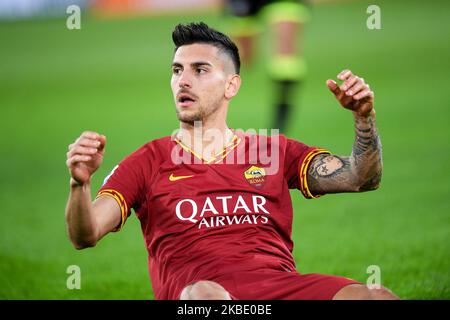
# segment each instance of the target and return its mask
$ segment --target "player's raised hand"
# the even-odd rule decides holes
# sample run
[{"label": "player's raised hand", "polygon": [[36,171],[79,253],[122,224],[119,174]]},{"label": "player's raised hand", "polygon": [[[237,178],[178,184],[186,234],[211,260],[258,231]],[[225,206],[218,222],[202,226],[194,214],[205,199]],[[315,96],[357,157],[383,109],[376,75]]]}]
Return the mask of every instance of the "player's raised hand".
[{"label": "player's raised hand", "polygon": [[84,184],[89,181],[92,175],[100,166],[103,160],[104,151],[106,143],[106,137],[95,132],[86,131],[72,144],[68,145],[67,159],[66,163],[71,176],[76,183],[80,184]]},{"label": "player's raised hand", "polygon": [[329,79],[326,83],[329,88],[343,107],[352,111],[361,116],[366,116],[370,114],[373,109],[374,93],[370,89],[369,85],[364,82],[364,79],[355,75],[349,70],[343,70],[337,77],[339,80],[344,81],[340,87],[335,81]]}]

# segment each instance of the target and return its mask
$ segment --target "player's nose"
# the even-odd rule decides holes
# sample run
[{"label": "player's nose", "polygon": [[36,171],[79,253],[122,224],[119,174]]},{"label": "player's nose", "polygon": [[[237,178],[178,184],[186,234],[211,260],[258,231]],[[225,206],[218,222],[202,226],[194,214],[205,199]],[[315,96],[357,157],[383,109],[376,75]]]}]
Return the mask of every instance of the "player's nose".
[{"label": "player's nose", "polygon": [[180,76],[179,81],[179,87],[182,88],[192,88],[192,82],[189,75],[186,73],[184,73]]}]

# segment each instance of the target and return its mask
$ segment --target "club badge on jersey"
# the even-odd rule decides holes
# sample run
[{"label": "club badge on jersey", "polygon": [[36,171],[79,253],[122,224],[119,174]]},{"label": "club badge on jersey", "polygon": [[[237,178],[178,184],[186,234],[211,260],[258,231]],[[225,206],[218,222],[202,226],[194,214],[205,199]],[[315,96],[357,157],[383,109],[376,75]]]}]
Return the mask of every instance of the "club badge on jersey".
[{"label": "club badge on jersey", "polygon": [[266,173],[264,169],[264,168],[259,167],[255,166],[251,166],[248,170],[244,172],[244,176],[250,185],[251,185],[258,189],[262,188],[265,182],[266,177]]}]

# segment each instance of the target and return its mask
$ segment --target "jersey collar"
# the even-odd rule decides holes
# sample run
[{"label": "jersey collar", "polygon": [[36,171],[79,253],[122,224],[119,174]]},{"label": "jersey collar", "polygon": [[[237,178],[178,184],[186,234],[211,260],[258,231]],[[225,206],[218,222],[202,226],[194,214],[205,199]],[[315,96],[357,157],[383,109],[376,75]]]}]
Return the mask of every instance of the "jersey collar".
[{"label": "jersey collar", "polygon": [[241,141],[241,137],[240,139],[234,132],[234,134],[230,142],[219,152],[214,155],[212,155],[212,157],[208,159],[199,154],[193,150],[177,138],[174,139],[176,143],[178,143],[183,149],[202,161],[203,163],[208,164],[215,164],[221,162],[230,152],[236,148]]}]

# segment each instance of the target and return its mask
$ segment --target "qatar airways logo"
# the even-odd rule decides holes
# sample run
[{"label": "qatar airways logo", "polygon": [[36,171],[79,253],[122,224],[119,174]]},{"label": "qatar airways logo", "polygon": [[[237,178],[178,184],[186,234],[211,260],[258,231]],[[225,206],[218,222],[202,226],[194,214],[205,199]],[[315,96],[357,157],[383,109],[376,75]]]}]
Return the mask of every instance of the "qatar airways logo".
[{"label": "qatar airways logo", "polygon": [[[171,159],[173,164],[200,164],[204,163],[213,164],[252,164],[265,166],[266,174],[270,175],[277,174],[279,167],[280,152],[279,139],[279,129],[270,129],[270,136],[267,129],[261,129],[257,131],[254,129],[249,129],[245,131],[241,129],[237,129],[233,132],[229,129],[225,135],[221,131],[215,128],[204,129],[201,121],[195,121],[193,132],[183,129],[176,129],[171,136],[173,141],[177,142],[171,152]],[[217,151],[218,146],[224,146]],[[247,139],[243,138],[245,135]]]},{"label": "qatar airways logo", "polygon": [[192,199],[184,199],[177,202],[175,210],[177,218],[182,221],[188,221],[194,224],[198,224],[198,229],[238,224],[267,224],[270,213],[265,206],[267,201],[264,196],[254,195],[245,198],[241,195],[237,196],[225,196],[207,197],[199,204]]}]

